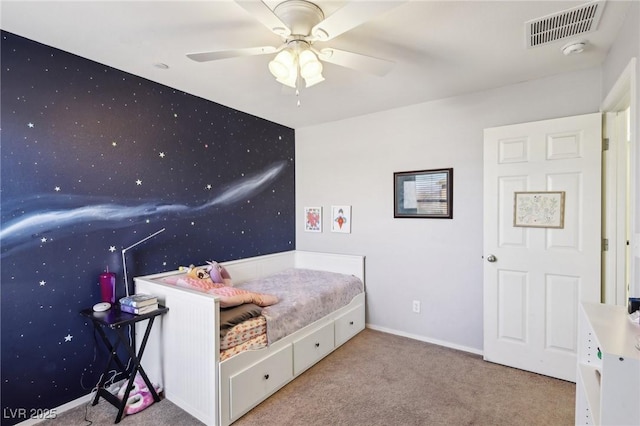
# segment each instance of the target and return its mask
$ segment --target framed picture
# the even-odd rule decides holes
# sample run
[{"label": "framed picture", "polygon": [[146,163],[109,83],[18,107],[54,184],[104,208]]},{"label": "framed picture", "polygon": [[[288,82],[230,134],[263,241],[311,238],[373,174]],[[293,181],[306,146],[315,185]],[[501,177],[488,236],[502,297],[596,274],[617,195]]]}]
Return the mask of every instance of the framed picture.
[{"label": "framed picture", "polygon": [[331,223],[331,232],[347,233],[351,233],[351,206],[346,206],[332,206]]},{"label": "framed picture", "polygon": [[434,218],[453,219],[453,168],[402,172],[394,172],[394,218]]},{"label": "framed picture", "polygon": [[544,192],[514,192],[514,227],[531,227],[560,228],[564,228],[564,215],[565,191],[548,191]]},{"label": "framed picture", "polygon": [[322,232],[322,207],[304,207],[305,223],[305,232]]}]

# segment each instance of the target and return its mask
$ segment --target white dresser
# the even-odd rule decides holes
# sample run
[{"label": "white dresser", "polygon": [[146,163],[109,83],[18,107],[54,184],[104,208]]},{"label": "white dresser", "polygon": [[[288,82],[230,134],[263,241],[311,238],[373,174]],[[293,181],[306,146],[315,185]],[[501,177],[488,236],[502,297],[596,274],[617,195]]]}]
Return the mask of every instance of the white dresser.
[{"label": "white dresser", "polygon": [[640,425],[640,351],[636,347],[636,336],[640,336],[640,325],[629,320],[627,311],[624,307],[593,303],[582,303],[579,310],[578,331],[578,346],[576,392],[576,413],[575,420],[577,425]]}]

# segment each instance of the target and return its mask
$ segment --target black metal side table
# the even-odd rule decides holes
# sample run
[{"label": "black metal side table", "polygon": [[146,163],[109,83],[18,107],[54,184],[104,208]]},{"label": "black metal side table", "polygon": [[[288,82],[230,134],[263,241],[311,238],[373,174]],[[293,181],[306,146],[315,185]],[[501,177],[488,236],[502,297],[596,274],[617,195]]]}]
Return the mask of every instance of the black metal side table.
[{"label": "black metal side table", "polygon": [[[140,374],[152,395],[155,402],[159,403],[160,399],[153,385],[141,365],[141,361],[148,338],[154,322],[155,318],[168,312],[169,308],[160,305],[158,309],[148,313],[136,315],[121,311],[117,306],[103,312],[94,312],[92,308],[82,310],[80,314],[90,319],[95,329],[101,337],[104,344],[110,352],[110,356],[103,373],[97,386],[98,389],[92,404],[96,406],[101,396],[117,408],[118,412],[115,423],[119,423],[123,415],[129,395],[133,387],[136,374]],[[129,382],[122,400],[117,397],[104,388],[112,362],[114,362]],[[136,322],[148,320],[143,339],[139,349],[136,354],[135,345],[130,344],[125,330],[127,326],[133,326]],[[126,367],[126,363],[122,361],[117,353],[120,344],[125,348],[132,362],[128,371]],[[117,339],[113,345],[105,333],[104,327],[108,327],[116,332]]]}]

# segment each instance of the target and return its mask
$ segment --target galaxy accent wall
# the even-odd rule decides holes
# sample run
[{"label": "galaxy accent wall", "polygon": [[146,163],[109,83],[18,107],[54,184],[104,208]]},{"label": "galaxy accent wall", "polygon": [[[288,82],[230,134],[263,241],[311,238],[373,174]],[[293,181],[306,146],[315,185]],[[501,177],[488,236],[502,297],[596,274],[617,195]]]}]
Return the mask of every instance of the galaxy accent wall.
[{"label": "galaxy accent wall", "polygon": [[52,409],[89,393],[97,382],[107,356],[96,342],[92,326],[78,312],[101,300],[97,276],[107,268],[117,274],[117,297],[124,295],[122,250],[161,229],[166,230],[126,253],[130,284],[133,276],[177,269],[180,265],[203,264],[208,260],[229,260],[295,249],[294,130],[2,31],[1,36],[1,278],[2,424],[20,423],[39,409]]}]

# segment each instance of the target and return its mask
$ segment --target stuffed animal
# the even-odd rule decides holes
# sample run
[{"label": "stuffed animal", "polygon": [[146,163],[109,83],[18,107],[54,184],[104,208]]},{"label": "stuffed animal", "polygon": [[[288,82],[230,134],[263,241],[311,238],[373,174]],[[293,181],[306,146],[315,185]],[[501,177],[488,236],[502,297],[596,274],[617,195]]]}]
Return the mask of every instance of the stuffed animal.
[{"label": "stuffed animal", "polygon": [[203,279],[210,278],[215,283],[231,287],[233,286],[230,275],[224,266],[215,261],[207,261],[208,266],[201,267],[197,267],[192,264],[187,267],[180,267],[180,270],[186,270],[188,277],[201,280]]},{"label": "stuffed animal", "polygon": [[233,287],[232,281],[230,275],[224,266],[220,265],[217,261],[208,261],[208,272],[210,277],[214,283],[222,283],[226,286]]},{"label": "stuffed animal", "polygon": [[199,279],[204,279],[208,277],[209,277],[208,269],[210,268],[206,267],[196,267],[192,264],[186,268],[187,272],[187,275],[192,278]]}]

